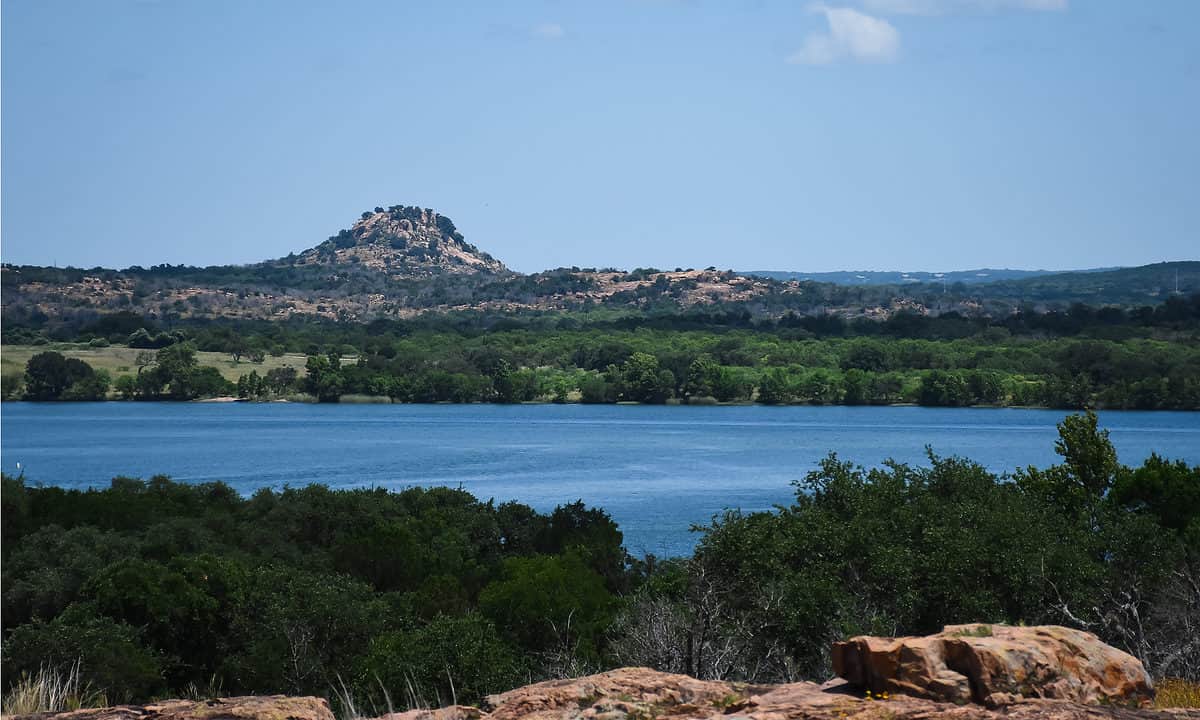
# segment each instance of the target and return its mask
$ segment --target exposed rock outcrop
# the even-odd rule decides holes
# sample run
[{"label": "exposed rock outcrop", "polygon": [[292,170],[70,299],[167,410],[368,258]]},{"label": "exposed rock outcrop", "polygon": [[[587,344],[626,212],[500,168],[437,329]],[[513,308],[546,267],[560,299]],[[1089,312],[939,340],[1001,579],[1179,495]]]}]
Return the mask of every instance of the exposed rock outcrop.
[{"label": "exposed rock outcrop", "polygon": [[[720,681],[707,681],[641,668],[626,668],[581,678],[543,682],[489,697],[483,709],[461,706],[389,714],[377,720],[665,720],[735,718],[746,720],[934,720],[1177,720],[1200,717],[1200,711],[1139,709],[1112,705],[1086,705],[1063,700],[1029,699],[994,710],[973,703],[957,704],[900,695],[870,698],[841,680],[821,685],[809,682],[774,685],[757,685]],[[272,696],[202,701],[175,700],[140,706],[129,706],[27,717],[62,720],[334,720],[327,704],[321,699]]]},{"label": "exposed rock outcrop", "polygon": [[68,712],[19,716],[7,716],[17,720],[43,720],[50,718],[57,720],[335,720],[327,700],[314,697],[277,696],[251,696],[204,700],[169,700],[143,705],[125,705],[106,708],[77,710]]},{"label": "exposed rock outcrop", "polygon": [[890,692],[954,703],[974,702],[996,708],[1030,698],[1065,700],[1083,704],[1145,705],[1154,697],[1151,679],[1138,659],[1103,643],[1093,634],[1058,626],[1017,627],[1001,625],[957,625],[945,627],[941,633],[923,637],[888,638],[864,636],[834,644],[832,657],[835,672],[855,686],[877,693]]},{"label": "exposed rock outcrop", "polygon": [[[1137,659],[1104,644],[1091,634],[1056,626],[1024,627],[959,625],[927,637],[890,638],[860,637],[833,645],[835,670],[846,679],[819,685],[809,681],[771,686],[701,679],[642,668],[625,668],[580,678],[542,682],[488,697],[483,708],[456,706],[389,714],[377,720],[645,720],[739,718],[743,720],[782,720],[786,718],[813,720],[930,720],[941,717],[953,720],[1174,720],[1200,717],[1200,710],[1153,710],[1145,706],[1153,695],[1149,678]],[[322,699],[273,696],[201,701],[176,701],[56,714],[53,720],[334,720],[327,703]]]},{"label": "exposed rock outcrop", "polygon": [[341,265],[358,264],[396,277],[417,278],[445,274],[457,275],[479,273],[501,274],[508,271],[502,263],[466,241],[450,219],[430,209],[398,205],[363,213],[350,229],[344,230],[318,246],[285,260],[288,264],[305,265]]},{"label": "exposed rock outcrop", "polygon": [[704,681],[642,668],[625,668],[582,678],[542,682],[490,697],[485,710],[458,706],[434,710],[418,710],[386,716],[386,720],[652,720],[731,718],[746,720],[849,720],[931,720],[938,717],[953,720],[1100,720],[1108,718],[1126,720],[1175,720],[1200,717],[1197,711],[1136,709],[1117,706],[1086,705],[1056,700],[1030,700],[993,710],[970,702],[962,705],[900,695],[870,699],[841,681],[821,685],[805,682],[777,685],[752,685],[719,681]]}]

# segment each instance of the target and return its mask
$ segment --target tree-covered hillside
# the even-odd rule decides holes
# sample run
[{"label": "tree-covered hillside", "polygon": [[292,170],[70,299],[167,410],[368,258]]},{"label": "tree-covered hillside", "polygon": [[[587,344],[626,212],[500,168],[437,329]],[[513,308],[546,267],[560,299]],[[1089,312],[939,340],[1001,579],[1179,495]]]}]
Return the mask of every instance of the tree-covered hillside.
[{"label": "tree-covered hillside", "polygon": [[113,270],[3,265],[0,269],[5,324],[80,324],[107,313],[132,311],[161,322],[220,319],[276,320],[305,317],[354,322],[409,318],[425,312],[587,312],[597,308],[641,312],[684,312],[697,309],[751,313],[755,318],[778,318],[788,313],[882,320],[904,312],[1000,318],[1023,309],[1064,309],[1074,302],[1127,307],[1161,303],[1173,295],[1200,292],[1200,262],[1170,263],[1109,271],[1057,274],[1015,279],[1022,271],[996,271],[1000,282],[978,282],[981,271],[932,279],[919,273],[889,284],[862,283],[857,276],[830,275],[816,279],[771,273],[741,274],[716,268],[560,268],[527,275],[511,272],[502,263],[469,242],[450,219],[430,209],[398,205],[364,212],[355,223],[311,248],[280,259],[249,265],[199,267],[160,265]]}]

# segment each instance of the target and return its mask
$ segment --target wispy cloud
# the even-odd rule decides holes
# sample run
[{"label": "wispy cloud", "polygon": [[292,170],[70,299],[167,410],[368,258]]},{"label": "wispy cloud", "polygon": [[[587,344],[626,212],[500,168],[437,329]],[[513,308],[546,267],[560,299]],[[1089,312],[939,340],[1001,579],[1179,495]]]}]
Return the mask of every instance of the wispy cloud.
[{"label": "wispy cloud", "polygon": [[562,38],[565,34],[565,30],[560,24],[556,23],[547,22],[538,24],[532,28],[532,34],[537,37],[545,39],[557,39]]},{"label": "wispy cloud", "polygon": [[826,65],[846,59],[862,62],[890,62],[898,56],[900,41],[899,31],[887,21],[850,8],[815,5],[812,10],[824,15],[829,30],[823,32],[816,32],[808,35],[802,47],[786,59],[790,64]]},{"label": "wispy cloud", "polygon": [[866,11],[886,15],[921,15],[930,16],[956,13],[989,12],[1004,10],[1062,11],[1067,9],[1070,0],[861,0],[861,5]]}]

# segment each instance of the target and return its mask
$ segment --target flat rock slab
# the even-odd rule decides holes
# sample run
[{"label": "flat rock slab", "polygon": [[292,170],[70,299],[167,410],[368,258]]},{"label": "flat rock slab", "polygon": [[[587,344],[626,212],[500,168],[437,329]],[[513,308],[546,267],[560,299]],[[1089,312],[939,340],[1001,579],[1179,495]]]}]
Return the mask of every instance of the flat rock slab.
[{"label": "flat rock slab", "polygon": [[997,708],[1030,699],[1057,699],[1085,705],[1101,704],[1134,707],[1148,705],[1155,695],[1150,678],[1139,660],[1104,643],[1090,633],[1058,626],[1021,627],[978,624],[948,626],[934,636],[894,638],[863,636],[833,645],[832,658],[835,672],[854,686],[877,693],[885,692],[954,703],[976,703]]},{"label": "flat rock slab", "polygon": [[[876,700],[868,699],[846,683],[817,684],[806,682],[777,685],[753,685],[720,681],[707,681],[641,668],[626,668],[581,678],[543,682],[489,697],[484,708],[457,706],[389,714],[379,720],[717,720],[788,720],[1167,720],[1200,719],[1200,710],[1156,710],[1079,704],[1061,700],[1026,699],[995,710],[976,704],[956,704],[900,695]],[[323,699],[273,696],[201,701],[168,701],[140,706],[127,706],[24,717],[61,720],[334,720],[327,703]]]},{"label": "flat rock slab", "polygon": [[274,696],[250,696],[203,700],[169,700],[143,705],[126,705],[102,708],[9,717],[22,720],[130,720],[335,720],[327,700],[314,697],[292,697],[278,695]]},{"label": "flat rock slab", "polygon": [[626,668],[581,678],[543,682],[489,697],[484,710],[459,706],[440,709],[418,710],[386,716],[388,720],[661,720],[736,718],[744,720],[931,720],[938,718],[956,720],[1177,720],[1200,717],[1200,712],[1184,710],[1157,710],[1085,705],[1057,700],[1027,700],[994,710],[975,704],[962,705],[906,696],[892,696],[876,700],[868,699],[845,683],[819,685],[807,682],[778,685],[755,685],[718,681],[707,681],[641,668]]}]

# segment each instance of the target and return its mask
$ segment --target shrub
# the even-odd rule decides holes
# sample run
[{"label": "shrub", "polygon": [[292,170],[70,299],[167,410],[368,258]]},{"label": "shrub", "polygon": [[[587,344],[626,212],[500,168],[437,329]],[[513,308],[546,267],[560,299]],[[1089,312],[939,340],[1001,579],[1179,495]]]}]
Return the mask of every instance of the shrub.
[{"label": "shrub", "polygon": [[360,696],[377,697],[383,691],[382,701],[401,699],[407,708],[438,707],[452,703],[477,705],[487,694],[505,690],[520,684],[529,670],[516,649],[505,642],[492,623],[475,612],[461,617],[439,616],[428,624],[414,629],[383,634],[374,639],[359,669],[357,685],[363,689]]}]

